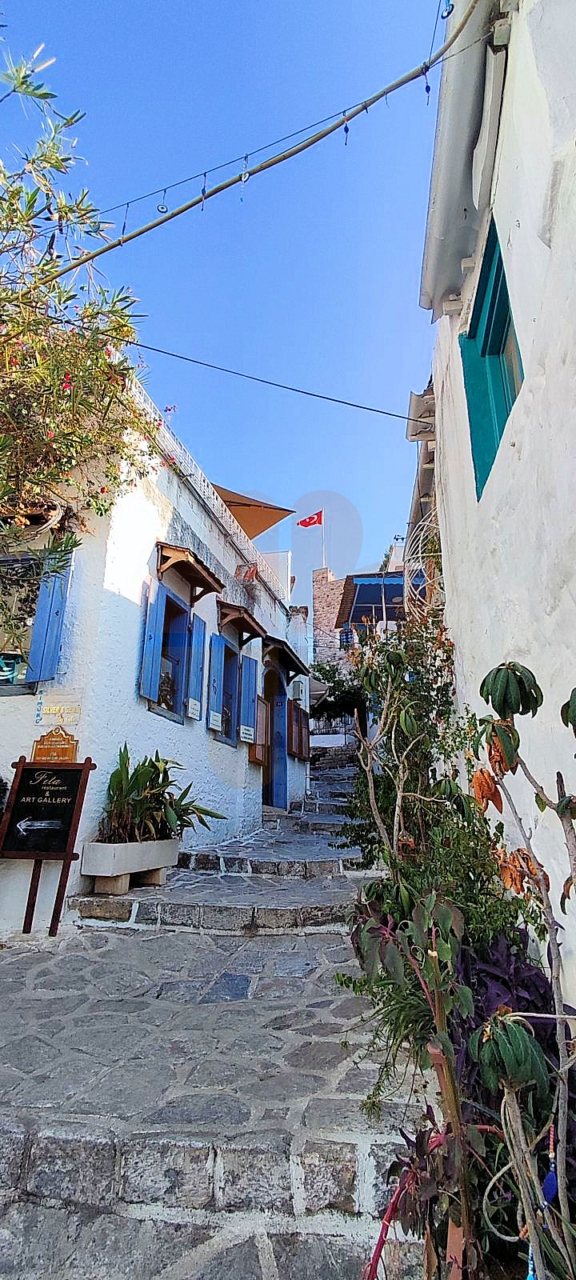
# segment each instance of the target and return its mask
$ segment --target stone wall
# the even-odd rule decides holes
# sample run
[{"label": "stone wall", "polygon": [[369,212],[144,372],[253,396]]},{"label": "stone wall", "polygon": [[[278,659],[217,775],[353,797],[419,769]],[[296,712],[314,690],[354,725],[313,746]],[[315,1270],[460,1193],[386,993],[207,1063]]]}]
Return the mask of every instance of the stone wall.
[{"label": "stone wall", "polygon": [[342,654],[339,644],[339,632],[334,628],[345,584],[345,579],[336,579],[329,567],[313,571],[313,662],[332,662],[341,660]]}]

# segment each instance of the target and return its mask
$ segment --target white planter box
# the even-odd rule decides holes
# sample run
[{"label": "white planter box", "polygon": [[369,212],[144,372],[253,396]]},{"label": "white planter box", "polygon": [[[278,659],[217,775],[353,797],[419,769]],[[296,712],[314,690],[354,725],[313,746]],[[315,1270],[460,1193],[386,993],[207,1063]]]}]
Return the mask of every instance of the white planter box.
[{"label": "white planter box", "polygon": [[176,838],[158,841],[134,842],[116,844],[110,843],[86,842],[83,847],[81,870],[83,874],[98,877],[115,877],[175,866],[178,860],[179,842]]}]

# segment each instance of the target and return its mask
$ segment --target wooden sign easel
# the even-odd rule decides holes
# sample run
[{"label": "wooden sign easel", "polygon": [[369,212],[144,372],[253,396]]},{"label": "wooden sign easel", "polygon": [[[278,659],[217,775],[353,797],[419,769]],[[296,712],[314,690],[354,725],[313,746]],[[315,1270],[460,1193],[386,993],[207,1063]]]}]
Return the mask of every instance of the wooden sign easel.
[{"label": "wooden sign easel", "polygon": [[31,762],[23,755],[12,766],[16,770],[6,808],[0,826],[0,859],[33,859],[33,865],[22,933],[31,933],[43,861],[63,861],[49,929],[49,937],[57,934],[69,876],[71,864],[79,859],[74,846],[89,775],[98,766],[88,757],[82,762],[76,762],[77,741],[64,730],[58,727],[35,743]]}]

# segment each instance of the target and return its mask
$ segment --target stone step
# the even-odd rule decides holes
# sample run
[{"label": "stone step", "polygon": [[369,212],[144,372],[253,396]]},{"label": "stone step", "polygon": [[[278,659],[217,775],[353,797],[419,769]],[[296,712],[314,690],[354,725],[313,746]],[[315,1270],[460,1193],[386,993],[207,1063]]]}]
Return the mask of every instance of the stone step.
[{"label": "stone step", "polygon": [[347,910],[353,902],[360,886],[370,873],[354,872],[344,875],[307,877],[256,874],[221,874],[178,869],[170,874],[164,888],[136,888],[121,896],[77,895],[68,899],[68,909],[74,920],[127,926],[168,927],[198,931],[219,931],[249,935],[263,931],[286,932],[321,929],[345,924]]},{"label": "stone step", "polygon": [[[158,1280],[170,1259],[169,1274],[191,1280],[269,1280],[273,1276],[283,1280],[359,1280],[375,1244],[375,1225],[341,1223],[335,1215],[306,1218],[296,1230],[294,1223],[256,1211],[226,1225],[206,1215],[154,1211],[152,1221],[145,1210],[131,1204],[129,1214],[39,1203],[20,1200],[6,1206],[0,1217],[3,1229],[3,1257],[11,1275],[21,1280],[79,1280],[109,1277],[119,1280]],[[392,1240],[386,1245],[384,1259],[388,1280],[421,1280],[424,1253],[421,1245]],[[56,1269],[47,1271],[41,1262],[49,1252]]]},{"label": "stone step", "polygon": [[214,851],[208,850],[190,854],[188,865],[191,870],[200,873],[212,872],[228,874],[295,876],[307,879],[322,877],[342,876],[348,872],[361,870],[361,853],[352,853],[346,857],[324,857],[321,849],[318,857],[306,856],[300,852],[299,846],[294,845],[284,853],[276,849],[232,852],[221,849]]},{"label": "stone step", "polygon": [[[399,1142],[399,1127],[409,1127],[422,1110],[424,1094],[413,1095],[410,1071],[393,1084],[378,1119],[368,1118],[360,1105],[378,1076],[367,1003],[336,985],[335,972],[358,973],[348,941],[336,932],[296,937],[207,935],[165,930],[64,930],[43,947],[19,943],[0,952],[0,1162],[2,1263],[6,1274],[25,1280],[113,1277],[117,1280],[157,1280],[163,1274],[194,1280],[358,1280],[376,1242],[380,1217],[390,1196],[385,1173]],[[421,1248],[404,1243],[386,1252],[387,1276],[413,1280],[421,1273]]]},{"label": "stone step", "polygon": [[273,818],[267,817],[265,825],[267,829],[294,833],[305,832],[312,832],[318,834],[338,834],[345,822],[350,821],[344,812],[335,812],[331,805],[326,812],[307,811],[309,812],[294,811],[289,813],[283,813],[279,811],[277,817]]}]

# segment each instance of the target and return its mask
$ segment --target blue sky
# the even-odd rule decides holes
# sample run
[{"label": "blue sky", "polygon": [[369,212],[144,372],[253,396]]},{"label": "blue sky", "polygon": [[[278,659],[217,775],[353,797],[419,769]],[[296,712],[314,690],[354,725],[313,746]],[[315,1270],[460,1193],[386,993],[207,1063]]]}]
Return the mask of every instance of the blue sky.
[{"label": "blue sky", "polygon": [[[411,389],[421,390],[428,380],[433,336],[429,316],[417,303],[438,83],[434,73],[429,107],[422,82],[408,87],[352,124],[346,148],[342,133],[285,165],[236,189],[103,260],[109,283],[130,285],[141,302],[141,340],[261,376],[405,413]],[[137,4],[132,0],[59,0],[58,5],[4,2],[5,42],[14,57],[31,53],[42,40],[57,62],[45,74],[63,109],[81,108],[88,114],[79,127],[79,152],[88,162],[76,171],[102,209],[241,154],[363,99],[428,56],[437,0],[412,0],[410,6],[389,0],[291,0],[163,0],[163,4]],[[326,507],[328,560],[338,574],[379,561],[395,534],[404,532],[416,459],[402,422],[312,401],[151,355],[145,384],[159,407],[178,405],[172,424],[212,481],[298,509],[299,516]],[[300,599],[305,597],[307,575],[321,553],[319,531],[296,531],[291,521],[263,545],[293,547]],[[153,218],[160,196],[129,209],[128,229]],[[10,107],[10,136],[30,134],[20,106]],[[201,189],[200,181],[166,198],[170,205]]]}]

